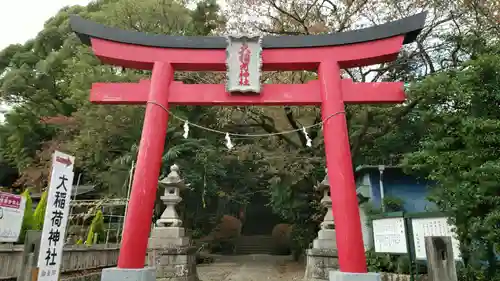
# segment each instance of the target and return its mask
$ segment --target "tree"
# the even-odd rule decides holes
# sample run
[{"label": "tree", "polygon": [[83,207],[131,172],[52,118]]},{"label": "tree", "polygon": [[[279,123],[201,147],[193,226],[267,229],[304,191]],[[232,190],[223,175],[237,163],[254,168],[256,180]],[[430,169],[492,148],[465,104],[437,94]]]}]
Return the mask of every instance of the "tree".
[{"label": "tree", "polygon": [[[8,114],[5,122],[0,129],[0,152],[6,161],[17,168],[23,174],[17,184],[28,184],[40,189],[46,185],[51,156],[54,149],[69,150],[77,155],[77,163],[81,163],[87,181],[95,181],[100,187],[113,189],[123,185],[123,181],[117,184],[106,175],[101,175],[115,159],[129,150],[138,141],[142,124],[143,107],[112,107],[88,105],[88,92],[93,81],[136,81],[148,73],[141,71],[119,70],[114,67],[100,64],[88,47],[82,45],[68,27],[68,14],[78,14],[102,23],[123,28],[148,32],[193,35],[210,33],[212,29],[223,23],[217,14],[218,6],[211,2],[201,2],[193,12],[176,1],[149,0],[140,2],[124,0],[121,1],[95,1],[85,7],[77,6],[64,8],[55,16],[47,21],[45,27],[34,40],[30,40],[23,45],[11,45],[0,53],[0,95],[1,99],[14,105],[15,109]],[[207,20],[212,23],[200,30]],[[106,135],[101,130],[114,129]],[[94,148],[89,150],[89,145]]]},{"label": "tree", "polygon": [[[348,106],[347,111],[354,164],[398,164],[405,154],[418,151],[423,140],[441,126],[439,122],[427,118],[443,111],[452,98],[446,95],[429,95],[434,89],[420,89],[431,82],[419,82],[429,75],[436,79],[470,59],[476,59],[487,51],[499,32],[491,18],[496,8],[492,5],[482,5],[480,0],[367,1],[363,0],[344,1],[282,0],[230,1],[223,16],[214,0],[200,1],[194,10],[187,9],[183,1],[166,0],[100,0],[83,7],[79,6],[67,7],[50,19],[36,38],[21,45],[12,45],[0,52],[0,99],[16,106],[0,127],[0,157],[22,174],[17,184],[39,188],[46,187],[51,155],[54,149],[66,150],[75,155],[77,168],[83,173],[82,182],[92,183],[109,196],[124,196],[130,167],[135,159],[142,126],[144,110],[142,106],[100,106],[88,104],[88,93],[92,82],[116,82],[137,81],[151,73],[102,65],[87,46],[83,46],[68,27],[68,14],[75,14],[104,24],[129,30],[174,35],[207,35],[239,30],[259,32],[263,34],[316,34],[345,31],[400,18],[425,10],[430,10],[428,24],[415,44],[406,46],[396,62],[367,68],[347,69],[344,75],[358,81],[409,81],[415,83],[409,89],[409,99],[405,104],[396,106]],[[223,144],[223,135],[209,133],[193,128],[187,140],[182,137],[182,120],[170,118],[162,171],[164,176],[175,161],[192,187],[183,202],[186,216],[194,218],[192,225],[209,225],[208,215],[230,212],[230,205],[247,204],[254,192],[268,192],[274,209],[285,221],[298,224],[295,233],[313,233],[314,224],[306,222],[318,216],[317,199],[312,190],[313,185],[324,177],[324,153],[320,126],[308,130],[314,147],[307,147],[304,135],[300,132],[285,135],[275,133],[322,121],[318,107],[177,107],[172,109],[174,114],[197,124],[214,129],[239,133],[272,133],[273,137],[253,139],[235,139],[236,147],[229,153]],[[264,81],[275,83],[302,83],[317,77],[314,72],[264,73]],[[174,77],[186,83],[222,83],[224,76],[217,73],[192,73],[178,72]],[[255,17],[243,17],[243,12]],[[431,85],[441,89],[437,82]]]},{"label": "tree", "polygon": [[[435,101],[434,105],[418,106],[419,117],[427,126],[427,133],[420,143],[420,149],[405,156],[405,164],[408,170],[426,177],[436,183],[432,190],[432,199],[442,211],[449,213],[451,220],[456,227],[456,232],[461,243],[460,251],[466,265],[478,270],[469,273],[471,278],[479,272],[485,272],[486,279],[493,279],[497,273],[495,247],[499,246],[500,200],[499,185],[500,153],[498,149],[500,142],[500,112],[497,108],[500,104],[500,78],[500,45],[497,45],[458,68],[428,77],[413,87],[412,91],[424,93]],[[487,264],[479,262],[487,260]]]},{"label": "tree", "polygon": [[[483,22],[492,20],[480,14],[472,20],[471,12],[461,4],[473,5],[473,1],[437,1],[433,0],[415,1],[366,1],[362,0],[342,1],[254,0],[250,1],[232,1],[227,11],[228,25],[237,30],[250,30],[266,34],[281,35],[315,34],[332,32],[343,32],[406,17],[425,10],[429,12],[427,24],[415,44],[405,47],[396,62],[363,68],[347,69],[344,75],[356,81],[410,81],[422,78],[426,75],[455,66],[468,59],[470,52],[466,39],[479,34]],[[413,150],[415,146],[394,144],[417,143],[421,135],[421,129],[407,117],[418,103],[426,103],[425,96],[413,96],[402,106],[347,106],[348,119],[351,139],[351,151],[355,165],[366,164],[397,164],[404,153]],[[303,108],[283,107],[281,115],[285,117],[283,122],[255,122],[268,132],[301,127],[296,124],[309,124],[321,121],[319,109],[306,112]],[[304,81],[304,72],[283,74],[278,72],[279,79],[288,83]],[[307,147],[305,140],[299,131],[295,138],[286,137],[285,143],[298,149]],[[276,109],[258,111],[255,120],[268,119],[276,121],[278,113]],[[315,141],[312,153],[322,154],[322,141]],[[491,33],[481,33],[480,39],[491,38]],[[313,130],[312,139],[321,138],[321,134]],[[249,13],[251,17],[238,17],[244,13]]]},{"label": "tree", "polygon": [[[405,47],[396,62],[368,67],[345,70],[344,77],[362,82],[377,81],[404,81],[417,83],[429,75],[455,68],[465,61],[483,52],[485,47],[499,35],[497,20],[493,20],[494,5],[482,5],[480,1],[451,1],[447,0],[401,1],[363,1],[265,0],[253,1],[231,1],[226,12],[229,26],[235,29],[274,35],[305,35],[348,31],[409,16],[425,10],[429,12],[426,26],[414,44]],[[395,106],[350,106],[346,108],[354,167],[363,164],[399,165],[404,155],[418,150],[420,141],[428,134],[429,124],[419,116],[424,113],[416,108],[438,108],[446,105],[426,92],[409,89],[407,103]],[[272,181],[273,205],[283,212],[288,204],[298,199],[289,189],[297,188],[302,179],[312,178],[321,179],[317,166],[324,166],[321,132],[312,129],[310,135],[313,140],[313,149],[308,149],[304,138],[299,131],[297,135],[280,136],[282,145],[272,151],[288,155],[284,160],[272,162],[281,169],[276,169]],[[319,108],[307,108],[282,107],[278,108],[253,108],[249,125],[259,126],[268,133],[299,128],[304,124],[318,123],[321,119]],[[301,83],[315,77],[314,73],[295,72],[291,73],[273,73],[271,79],[288,83]]]},{"label": "tree", "polygon": [[[185,35],[208,35],[224,24],[224,18],[219,15],[217,6],[214,1],[200,2],[194,10],[189,10],[177,1],[160,1],[156,0],[140,1],[123,0],[119,1],[96,1],[85,7],[76,6],[65,8],[47,22],[43,31],[34,40],[22,45],[14,45],[1,52],[2,70],[5,74],[0,80],[0,92],[3,100],[17,103],[15,109],[7,117],[7,121],[0,129],[0,152],[9,163],[16,166],[22,174],[17,184],[30,184],[40,189],[47,185],[51,156],[55,149],[68,151],[76,156],[77,169],[83,173],[82,182],[90,182],[110,196],[125,196],[129,169],[137,153],[136,149],[140,138],[144,112],[143,107],[119,106],[100,106],[88,104],[88,93],[92,82],[138,81],[142,77],[150,75],[148,72],[124,69],[103,65],[94,57],[89,47],[83,46],[69,29],[68,14],[76,14],[109,25],[136,31]],[[257,170],[251,161],[240,162],[236,159],[244,154],[244,148],[234,154],[225,155],[225,149],[218,136],[207,136],[201,131],[193,131],[187,141],[181,138],[179,133],[183,124],[177,120],[171,120],[164,158],[164,172],[168,174],[168,167],[175,161],[186,168],[186,177],[195,188],[204,192],[188,195],[191,199],[189,212],[206,211],[201,205],[204,200],[214,209],[220,200],[247,202],[252,188],[256,184],[251,175],[243,173],[249,170]],[[217,108],[191,107],[180,107],[173,109],[175,115],[183,116],[191,121],[208,126],[219,124]],[[176,78],[188,83],[197,83],[214,77],[198,73],[176,73]],[[224,171],[228,166],[239,172],[229,175]],[[44,75],[37,75],[42,69]]]}]

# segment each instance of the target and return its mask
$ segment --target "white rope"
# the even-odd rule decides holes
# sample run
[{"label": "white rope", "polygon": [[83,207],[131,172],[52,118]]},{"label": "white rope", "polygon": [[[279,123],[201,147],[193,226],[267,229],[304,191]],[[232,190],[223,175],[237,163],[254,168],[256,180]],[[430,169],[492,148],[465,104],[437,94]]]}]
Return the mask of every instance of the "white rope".
[{"label": "white rope", "polygon": [[330,115],[320,122],[297,129],[284,131],[280,132],[260,134],[244,134],[234,133],[223,131],[218,130],[206,127],[193,123],[189,122],[188,120],[178,116],[174,114],[165,107],[155,101],[148,101],[147,103],[156,105],[160,107],[174,118],[184,122],[184,136],[187,137],[187,131],[190,130],[185,128],[189,125],[204,130],[223,135],[225,135],[226,141],[227,146],[232,148],[233,146],[229,137],[231,136],[242,137],[266,137],[302,132],[305,136],[308,143],[310,139],[306,131],[308,129],[319,126],[323,125],[326,121],[335,116],[341,114],[345,114],[345,111],[336,112]]}]

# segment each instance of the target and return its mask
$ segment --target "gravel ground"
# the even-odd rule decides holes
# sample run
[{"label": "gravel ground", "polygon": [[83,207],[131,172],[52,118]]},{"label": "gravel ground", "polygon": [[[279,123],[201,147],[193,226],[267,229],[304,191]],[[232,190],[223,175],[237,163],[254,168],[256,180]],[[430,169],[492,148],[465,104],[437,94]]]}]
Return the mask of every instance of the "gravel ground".
[{"label": "gravel ground", "polygon": [[205,265],[197,265],[198,274],[201,281],[289,281],[302,280],[304,276],[304,265],[292,261],[290,257],[286,256],[252,255],[245,256],[216,256],[214,263]]}]

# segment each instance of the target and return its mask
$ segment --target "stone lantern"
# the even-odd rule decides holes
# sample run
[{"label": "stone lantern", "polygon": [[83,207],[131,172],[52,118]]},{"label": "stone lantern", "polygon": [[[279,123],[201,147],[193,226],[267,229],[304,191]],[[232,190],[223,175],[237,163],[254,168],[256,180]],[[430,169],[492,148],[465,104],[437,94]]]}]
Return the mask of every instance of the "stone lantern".
[{"label": "stone lantern", "polygon": [[334,220],[332,210],[332,201],[330,195],[330,185],[328,179],[328,175],[325,175],[323,181],[318,184],[315,188],[315,190],[323,193],[323,197],[320,202],[323,207],[327,209],[327,211],[324,217],[323,221],[320,225],[321,229],[333,229],[335,228],[334,224]]},{"label": "stone lantern", "polygon": [[178,203],[182,201],[180,194],[182,190],[187,188],[190,184],[186,184],[179,174],[179,167],[173,164],[170,168],[170,173],[164,178],[159,181],[159,186],[164,187],[164,194],[160,198],[166,206],[165,210],[156,222],[156,226],[152,229],[148,245],[148,254],[147,261],[148,265],[156,268],[156,277],[160,280],[185,281],[199,281],[196,269],[196,248],[190,245],[190,239],[185,234],[185,230],[182,226],[182,221],[179,217],[175,208]]},{"label": "stone lantern", "polygon": [[324,179],[315,188],[315,190],[323,193],[323,197],[320,202],[326,209],[326,213],[323,220],[320,225],[320,229],[317,237],[313,242],[312,248],[306,251],[307,258],[306,263],[306,268],[304,281],[312,281],[329,280],[329,271],[334,270],[338,268],[338,259],[334,218],[332,212],[332,201],[330,195],[330,184],[327,174]]},{"label": "stone lantern", "polygon": [[170,167],[170,173],[166,177],[159,181],[159,185],[164,188],[164,195],[160,197],[166,207],[164,211],[156,223],[158,227],[182,227],[182,220],[180,220],[176,210],[176,205],[183,200],[180,195],[180,192],[190,185],[185,184],[184,180],[180,178],[179,171],[179,167],[175,164]]},{"label": "stone lantern", "polygon": [[[322,182],[318,184],[314,189],[323,193],[323,197],[320,202],[322,206],[326,208],[326,213],[323,220],[320,225],[320,230],[318,233],[318,237],[313,242],[313,248],[320,249],[336,249],[335,225],[332,210],[332,201],[330,195],[330,186],[328,178],[328,174],[326,174]],[[324,172],[327,172],[326,168]]]}]

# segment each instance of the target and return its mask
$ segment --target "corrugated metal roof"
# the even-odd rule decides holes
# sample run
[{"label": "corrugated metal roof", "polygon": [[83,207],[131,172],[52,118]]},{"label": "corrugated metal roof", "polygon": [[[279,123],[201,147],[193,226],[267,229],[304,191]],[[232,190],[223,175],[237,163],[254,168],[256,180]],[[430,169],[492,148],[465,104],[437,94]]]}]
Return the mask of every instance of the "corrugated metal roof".
[{"label": "corrugated metal roof", "polygon": [[355,168],[355,171],[356,177],[364,172],[371,170],[375,170],[377,171],[379,170],[379,166],[384,166],[385,169],[402,169],[402,167],[401,166],[387,165],[360,165]]}]

